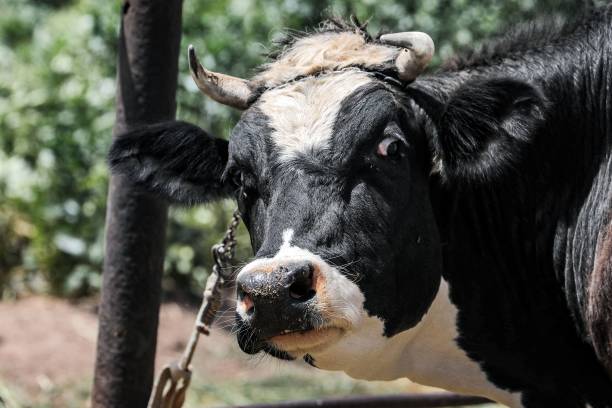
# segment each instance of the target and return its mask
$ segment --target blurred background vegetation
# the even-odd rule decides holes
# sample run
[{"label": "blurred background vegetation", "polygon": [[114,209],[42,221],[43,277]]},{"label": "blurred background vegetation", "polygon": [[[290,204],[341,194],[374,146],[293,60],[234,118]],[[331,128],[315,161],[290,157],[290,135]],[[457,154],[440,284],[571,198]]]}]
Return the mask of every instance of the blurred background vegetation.
[{"label": "blurred background vegetation", "polygon": [[[93,294],[99,289],[103,250],[104,221],[108,174],[105,159],[114,120],[115,75],[120,1],[78,0],[0,0],[0,204],[0,297],[12,297],[31,291],[73,297]],[[573,0],[420,0],[328,0],[184,0],[182,50],[190,43],[195,44],[207,68],[246,77],[253,74],[258,64],[264,62],[268,44],[285,28],[302,30],[315,26],[326,13],[347,16],[352,12],[362,20],[371,19],[370,29],[421,30],[430,33],[437,45],[435,65],[461,48],[477,45],[484,38],[512,23],[539,15],[576,15],[584,8],[583,2]],[[171,211],[164,285],[166,295],[198,296],[210,264],[209,246],[221,236],[233,206],[226,202],[194,209],[175,209]],[[226,138],[238,114],[202,97],[189,77],[185,58],[181,58],[177,117],[194,123]],[[248,240],[243,230],[241,237],[241,257],[250,256]]]}]

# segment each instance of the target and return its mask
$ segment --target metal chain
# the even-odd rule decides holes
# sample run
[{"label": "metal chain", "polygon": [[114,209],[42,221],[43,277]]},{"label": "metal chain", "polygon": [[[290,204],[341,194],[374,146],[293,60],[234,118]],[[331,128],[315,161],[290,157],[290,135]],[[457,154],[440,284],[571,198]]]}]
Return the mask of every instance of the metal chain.
[{"label": "metal chain", "polygon": [[154,387],[147,408],[181,408],[184,402],[186,392],[190,382],[191,374],[190,366],[200,334],[208,335],[216,315],[222,303],[221,288],[229,286],[233,282],[234,276],[234,269],[231,264],[234,256],[236,244],[236,231],[240,222],[239,210],[235,210],[230,223],[221,242],[211,248],[214,261],[211,273],[207,280],[202,301],[190,339],[179,361],[165,366],[160,373]]},{"label": "metal chain", "polygon": [[212,248],[213,257],[215,261],[213,268],[217,268],[217,272],[230,284],[233,277],[233,268],[231,268],[231,262],[234,256],[235,248],[237,244],[236,237],[236,233],[240,220],[240,212],[236,209],[233,214],[227,230],[221,243],[214,245]]},{"label": "metal chain", "polygon": [[230,223],[222,241],[212,247],[212,252],[214,263],[211,274],[207,281],[202,303],[196,323],[196,329],[202,334],[208,335],[216,314],[221,304],[221,298],[220,289],[229,285],[233,282],[234,275],[231,263],[234,256],[235,249],[237,242],[235,237],[237,228],[240,222],[240,216],[238,210],[235,210]]}]

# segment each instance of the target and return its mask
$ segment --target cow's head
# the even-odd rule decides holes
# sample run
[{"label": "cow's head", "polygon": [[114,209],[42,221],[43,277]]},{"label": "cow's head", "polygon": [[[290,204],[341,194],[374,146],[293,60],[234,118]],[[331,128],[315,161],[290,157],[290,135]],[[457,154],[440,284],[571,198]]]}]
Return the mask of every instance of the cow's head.
[{"label": "cow's head", "polygon": [[[189,52],[192,75],[203,92],[219,102],[244,110],[228,142],[213,138],[191,125],[176,122],[140,129],[117,139],[110,153],[111,166],[176,202],[194,204],[225,196],[234,196],[250,233],[255,259],[242,269],[237,278],[237,319],[239,344],[248,354],[263,350],[280,358],[303,357],[320,367],[344,369],[376,363],[365,358],[375,359],[388,340],[415,327],[430,307],[441,280],[440,242],[428,187],[434,162],[453,158],[441,150],[446,142],[437,135],[436,128],[451,132],[474,96],[463,88],[445,100],[418,92],[419,98],[410,97],[406,89],[431,59],[434,43],[423,33],[398,33],[374,39],[358,27],[337,27],[292,41],[259,75],[249,81],[207,71],[198,62],[192,48]],[[531,99],[530,88],[518,89],[508,96],[499,84],[484,82],[476,88],[493,90],[488,123],[500,134],[511,121],[524,120],[531,112],[508,109],[520,98],[524,107]],[[478,156],[504,137],[483,137],[473,149],[472,165],[477,169],[483,159]],[[421,98],[432,112],[428,114],[418,105]],[[454,162],[439,165],[452,170]],[[467,150],[460,158],[469,162]]]}]

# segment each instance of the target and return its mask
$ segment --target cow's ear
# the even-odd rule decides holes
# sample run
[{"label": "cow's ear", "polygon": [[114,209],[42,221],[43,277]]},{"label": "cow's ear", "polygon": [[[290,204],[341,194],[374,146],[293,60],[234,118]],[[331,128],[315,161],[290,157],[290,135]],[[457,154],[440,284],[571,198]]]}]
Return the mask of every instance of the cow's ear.
[{"label": "cow's ear", "polygon": [[202,203],[229,196],[233,188],[229,183],[224,181],[222,177],[228,158],[228,141],[211,136],[197,126],[178,121],[171,121],[137,128],[117,137],[110,148],[108,159],[111,171],[125,175],[139,185],[150,191],[158,194],[174,203],[190,205]]},{"label": "cow's ear", "polygon": [[537,88],[525,82],[507,78],[470,80],[459,87],[449,98],[437,119],[437,132],[434,148],[440,161],[439,166],[443,176],[448,179],[475,181],[487,181],[495,179],[517,165],[524,155],[525,145],[530,143],[534,134],[544,121],[546,100]]}]

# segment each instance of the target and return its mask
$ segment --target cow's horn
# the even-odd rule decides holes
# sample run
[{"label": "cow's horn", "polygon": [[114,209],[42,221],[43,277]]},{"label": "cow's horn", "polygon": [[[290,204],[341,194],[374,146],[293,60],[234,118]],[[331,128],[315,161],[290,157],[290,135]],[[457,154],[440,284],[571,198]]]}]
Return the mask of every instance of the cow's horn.
[{"label": "cow's horn", "polygon": [[206,70],[199,62],[194,49],[193,45],[189,45],[188,52],[189,66],[192,77],[200,90],[206,95],[218,102],[241,110],[248,108],[249,104],[249,99],[252,93],[251,87],[249,86],[249,82],[243,79]]},{"label": "cow's horn", "polygon": [[399,78],[404,81],[411,82],[425,69],[433,56],[435,48],[434,43],[430,36],[421,32],[401,32],[382,35],[379,40],[383,43],[404,48],[398,55],[395,62]]}]

